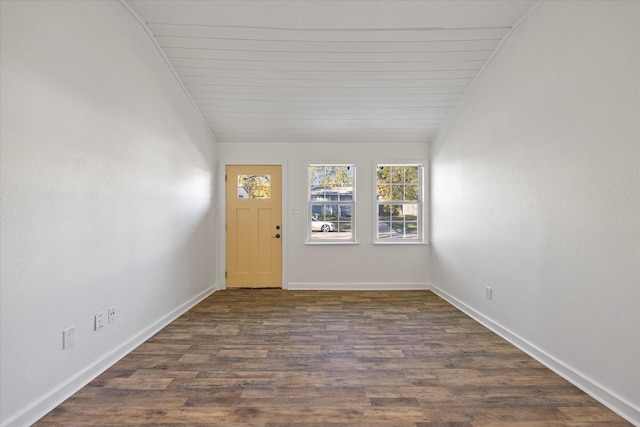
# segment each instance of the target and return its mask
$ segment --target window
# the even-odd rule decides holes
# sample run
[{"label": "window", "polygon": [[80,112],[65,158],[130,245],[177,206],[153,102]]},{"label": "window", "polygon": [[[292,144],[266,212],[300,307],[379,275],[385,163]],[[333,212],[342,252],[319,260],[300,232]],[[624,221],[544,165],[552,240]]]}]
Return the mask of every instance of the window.
[{"label": "window", "polygon": [[355,165],[309,165],[308,170],[309,179],[308,236],[308,242],[355,242]]},{"label": "window", "polygon": [[376,185],[377,192],[376,203],[376,242],[402,242],[423,242],[422,211],[423,207],[422,198],[422,165],[400,164],[377,164]]},{"label": "window", "polygon": [[238,175],[237,199],[271,199],[271,175]]}]

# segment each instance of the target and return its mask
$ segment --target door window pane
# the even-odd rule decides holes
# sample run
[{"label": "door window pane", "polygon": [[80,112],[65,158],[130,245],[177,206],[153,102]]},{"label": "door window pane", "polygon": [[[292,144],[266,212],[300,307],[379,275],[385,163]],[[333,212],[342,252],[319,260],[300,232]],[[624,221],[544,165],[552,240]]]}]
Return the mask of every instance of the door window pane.
[{"label": "door window pane", "polygon": [[237,196],[238,199],[271,199],[271,175],[238,175]]}]

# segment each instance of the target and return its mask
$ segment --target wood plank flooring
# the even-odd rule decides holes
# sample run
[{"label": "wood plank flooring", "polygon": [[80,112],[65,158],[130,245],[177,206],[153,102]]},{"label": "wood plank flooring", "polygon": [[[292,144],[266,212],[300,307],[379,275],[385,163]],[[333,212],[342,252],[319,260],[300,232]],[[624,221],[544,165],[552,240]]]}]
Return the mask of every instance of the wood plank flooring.
[{"label": "wood plank flooring", "polygon": [[545,426],[630,426],[623,419],[429,291],[358,292],[346,291],[295,291],[246,289],[218,291],[146,342],[38,422],[36,426],[266,426],[412,426],[416,427]]}]

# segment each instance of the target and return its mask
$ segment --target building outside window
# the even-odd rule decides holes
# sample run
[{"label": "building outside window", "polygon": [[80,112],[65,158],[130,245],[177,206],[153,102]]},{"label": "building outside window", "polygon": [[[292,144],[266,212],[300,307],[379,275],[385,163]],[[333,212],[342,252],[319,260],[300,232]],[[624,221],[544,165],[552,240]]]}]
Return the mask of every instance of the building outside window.
[{"label": "building outside window", "polygon": [[309,165],[308,170],[308,241],[313,242],[323,243],[337,242],[344,243],[355,242],[355,165]]}]

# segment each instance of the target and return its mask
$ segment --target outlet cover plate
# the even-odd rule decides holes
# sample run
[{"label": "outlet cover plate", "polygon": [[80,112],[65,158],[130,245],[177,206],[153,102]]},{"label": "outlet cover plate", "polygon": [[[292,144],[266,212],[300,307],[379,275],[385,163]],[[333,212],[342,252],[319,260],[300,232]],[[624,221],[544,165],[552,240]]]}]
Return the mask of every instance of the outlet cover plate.
[{"label": "outlet cover plate", "polygon": [[104,326],[104,314],[103,312],[99,312],[95,314],[94,321],[94,330],[96,331],[103,328]]},{"label": "outlet cover plate", "polygon": [[488,300],[492,300],[493,298],[493,291],[492,287],[488,287],[487,285],[486,290],[486,299]]},{"label": "outlet cover plate", "polygon": [[63,349],[69,349],[74,347],[75,345],[75,326],[74,328],[73,326],[68,328],[63,331]]}]

